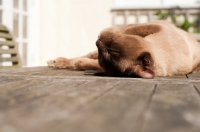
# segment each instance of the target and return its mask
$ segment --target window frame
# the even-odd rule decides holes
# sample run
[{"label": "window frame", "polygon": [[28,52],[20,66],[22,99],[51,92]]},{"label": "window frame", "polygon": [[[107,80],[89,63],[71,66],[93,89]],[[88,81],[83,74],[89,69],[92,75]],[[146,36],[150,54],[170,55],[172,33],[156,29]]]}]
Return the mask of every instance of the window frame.
[{"label": "window frame", "polygon": [[[2,24],[6,25],[8,28],[13,34],[14,35],[14,28],[13,24],[14,18],[14,13],[17,13],[19,18],[18,25],[19,32],[18,33],[18,37],[14,36],[17,43],[18,43],[18,48],[21,59],[22,57],[26,59],[27,60],[21,60],[26,63],[22,66],[38,66],[39,64],[39,7],[40,3],[39,0],[27,0],[27,6],[26,11],[23,11],[23,0],[17,0],[19,1],[19,5],[18,9],[13,8],[13,4],[14,0],[2,0],[2,5],[0,5],[0,10],[2,10]],[[26,16],[27,18],[26,26],[27,24],[26,38],[23,37],[23,17]]]}]

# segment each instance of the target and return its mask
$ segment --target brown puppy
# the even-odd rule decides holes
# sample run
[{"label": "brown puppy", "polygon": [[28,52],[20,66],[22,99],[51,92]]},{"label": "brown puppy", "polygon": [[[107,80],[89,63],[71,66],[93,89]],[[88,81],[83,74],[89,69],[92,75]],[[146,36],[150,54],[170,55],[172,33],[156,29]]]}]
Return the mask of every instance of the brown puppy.
[{"label": "brown puppy", "polygon": [[107,28],[101,32],[96,43],[98,50],[89,54],[85,56],[73,59],[59,58],[47,62],[50,67],[65,68],[79,70],[103,70],[107,75],[112,76],[136,76],[144,78],[153,78],[156,76],[164,76],[183,75],[200,70],[200,45],[191,35],[184,31],[176,27],[172,24],[164,21],[158,21],[141,24],[135,24],[117,27]]}]

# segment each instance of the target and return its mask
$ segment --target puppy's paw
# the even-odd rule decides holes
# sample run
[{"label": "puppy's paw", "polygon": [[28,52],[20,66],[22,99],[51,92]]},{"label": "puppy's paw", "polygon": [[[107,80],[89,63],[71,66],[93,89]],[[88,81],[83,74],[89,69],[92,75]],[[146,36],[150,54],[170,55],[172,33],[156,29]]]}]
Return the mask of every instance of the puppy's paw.
[{"label": "puppy's paw", "polygon": [[47,62],[48,66],[50,67],[54,67],[55,65],[55,60],[50,60],[48,61]]},{"label": "puppy's paw", "polygon": [[65,68],[69,68],[69,66],[70,60],[65,58],[60,57],[54,60],[51,60],[47,61],[48,66],[51,67],[63,69]]}]

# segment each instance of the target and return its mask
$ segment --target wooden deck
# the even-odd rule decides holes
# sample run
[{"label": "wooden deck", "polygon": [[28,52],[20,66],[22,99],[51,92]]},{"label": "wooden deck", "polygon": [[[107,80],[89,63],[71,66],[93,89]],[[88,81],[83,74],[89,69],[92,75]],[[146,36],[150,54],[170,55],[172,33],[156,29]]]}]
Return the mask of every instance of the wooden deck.
[{"label": "wooden deck", "polygon": [[171,77],[150,79],[128,78],[119,78],[94,76],[92,71],[79,71],[60,70],[43,67],[39,67],[35,68],[23,68],[8,70],[0,70],[0,132],[200,132],[200,73],[188,75],[188,78],[184,76],[178,77]]}]

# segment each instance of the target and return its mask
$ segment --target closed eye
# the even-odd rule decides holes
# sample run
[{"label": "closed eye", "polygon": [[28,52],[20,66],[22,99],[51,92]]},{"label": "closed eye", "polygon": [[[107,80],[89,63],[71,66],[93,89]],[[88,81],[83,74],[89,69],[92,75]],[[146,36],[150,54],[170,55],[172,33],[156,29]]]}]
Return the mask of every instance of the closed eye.
[{"label": "closed eye", "polygon": [[110,52],[119,54],[119,51],[111,49],[108,49],[107,47],[107,51]]}]

